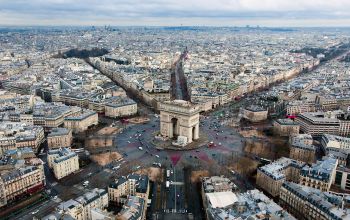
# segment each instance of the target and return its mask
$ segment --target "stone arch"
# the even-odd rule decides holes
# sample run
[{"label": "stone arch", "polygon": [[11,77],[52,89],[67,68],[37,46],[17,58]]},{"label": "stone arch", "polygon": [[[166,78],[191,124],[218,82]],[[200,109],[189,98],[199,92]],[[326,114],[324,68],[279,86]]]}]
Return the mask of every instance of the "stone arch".
[{"label": "stone arch", "polygon": [[172,133],[172,137],[175,138],[179,135],[178,129],[179,127],[179,122],[178,118],[174,117],[171,119]]}]

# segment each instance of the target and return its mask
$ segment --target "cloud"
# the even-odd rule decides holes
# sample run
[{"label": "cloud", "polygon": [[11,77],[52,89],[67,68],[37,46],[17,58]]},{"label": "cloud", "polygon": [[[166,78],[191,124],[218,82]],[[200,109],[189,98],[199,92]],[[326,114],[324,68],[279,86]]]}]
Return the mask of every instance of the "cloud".
[{"label": "cloud", "polygon": [[347,25],[350,18],[350,0],[29,0],[13,0],[9,1],[5,0],[0,0],[0,24],[7,25],[102,25],[107,23],[113,25],[172,25],[175,23],[183,22],[195,25],[202,25],[208,22],[213,25],[222,25],[224,21],[229,24],[233,22],[237,25],[240,23],[269,24],[284,26],[283,23],[299,23],[303,25],[314,24],[320,21],[319,27],[325,24],[338,25]]}]

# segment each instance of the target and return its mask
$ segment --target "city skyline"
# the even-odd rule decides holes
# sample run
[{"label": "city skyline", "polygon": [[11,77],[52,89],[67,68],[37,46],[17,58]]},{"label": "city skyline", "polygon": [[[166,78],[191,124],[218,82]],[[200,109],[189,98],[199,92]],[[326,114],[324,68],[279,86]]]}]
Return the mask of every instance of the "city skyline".
[{"label": "city skyline", "polygon": [[173,0],[163,1],[157,0],[145,1],[135,0],[127,1],[123,0],[113,1],[97,1],[93,0],[85,1],[54,0],[44,1],[36,0],[28,2],[18,0],[13,1],[0,1],[0,25],[5,26],[18,25],[22,26],[29,25],[66,25],[70,26],[91,25],[136,26],[176,26],[180,25],[197,26],[242,26],[249,25],[289,27],[342,27],[347,26],[350,22],[350,2],[343,0],[328,1],[322,0],[303,1],[299,0],[293,1],[261,0],[263,1],[251,0],[221,0],[217,2],[193,0],[186,1],[182,0],[177,1]]}]

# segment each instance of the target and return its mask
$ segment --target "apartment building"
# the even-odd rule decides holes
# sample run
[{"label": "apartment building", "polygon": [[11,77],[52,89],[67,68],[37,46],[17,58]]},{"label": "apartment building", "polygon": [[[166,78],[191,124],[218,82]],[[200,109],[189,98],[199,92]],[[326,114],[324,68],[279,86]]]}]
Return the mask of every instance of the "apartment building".
[{"label": "apartment building", "polygon": [[316,106],[314,102],[305,102],[301,100],[294,100],[296,101],[289,102],[286,108],[287,115],[291,115],[294,116],[301,113],[308,112],[315,112],[316,110]]},{"label": "apartment building", "polygon": [[75,199],[76,201],[83,205],[84,209],[84,212],[83,219],[92,219],[91,211],[95,208],[102,210],[106,207],[108,206],[108,194],[107,190],[103,189],[94,189],[91,191],[86,193],[82,196],[79,197]]},{"label": "apartment building", "polygon": [[83,131],[87,130],[91,127],[98,124],[98,115],[96,112],[89,110],[81,110],[80,114],[66,117],[64,119],[64,127],[70,129],[75,133],[83,132]]},{"label": "apartment building", "polygon": [[283,157],[271,163],[261,167],[257,171],[257,175],[256,184],[265,191],[274,197],[278,197],[280,192],[280,188],[285,181],[299,182],[300,178],[299,176],[302,168],[305,166],[305,163],[288,158]]},{"label": "apartment building", "polygon": [[278,205],[274,201],[270,199],[260,191],[255,189],[242,193],[238,193],[232,192],[235,188],[234,184],[227,178],[223,176],[215,176],[209,177],[202,178],[202,192],[203,204],[207,220],[225,220],[248,219],[277,219],[294,220],[296,219]]},{"label": "apartment building", "polygon": [[72,151],[68,148],[58,148],[60,149],[56,149],[50,150],[48,151],[47,156],[48,166],[53,170],[54,174],[57,179],[60,179],[78,170],[79,170],[79,166],[78,155],[74,152]]},{"label": "apartment building", "polygon": [[323,134],[321,140],[321,145],[325,152],[330,151],[341,151],[343,150],[347,152],[350,152],[350,138],[343,137],[335,135],[325,134]]},{"label": "apartment building", "polygon": [[346,167],[339,165],[338,166],[336,170],[336,173],[334,183],[334,185],[336,185],[342,189],[343,190],[345,190],[350,191],[350,169]]},{"label": "apartment building", "polygon": [[110,201],[115,203],[124,204],[127,200],[128,196],[136,196],[140,198],[142,198],[146,201],[147,201],[149,193],[149,180],[148,176],[144,175],[135,174],[131,174],[127,176],[123,176],[119,177],[116,181],[111,183],[108,188],[108,192],[109,198]]},{"label": "apartment building", "polygon": [[145,202],[148,200],[137,196],[129,196],[127,199],[127,200],[123,206],[122,210],[119,212],[116,218],[118,220],[145,220],[146,218],[147,203]]},{"label": "apartment building", "polygon": [[115,220],[116,218],[116,216],[111,212],[105,211],[107,210],[103,210],[96,208],[92,208],[91,211],[91,220]]},{"label": "apartment building", "polygon": [[24,124],[13,122],[4,122],[0,124],[0,155],[1,155],[8,150],[12,150],[25,147],[30,147],[36,152],[40,145],[44,140],[44,129],[40,126],[28,126]]},{"label": "apartment building", "polygon": [[110,117],[114,117],[112,118],[118,117],[122,117],[134,115],[137,113],[137,103],[131,99],[126,97],[111,97],[107,103],[106,101],[105,110],[105,116]]},{"label": "apartment building", "polygon": [[342,197],[323,192],[319,190],[310,187],[304,186],[291,182],[284,182],[281,188],[279,200],[281,205],[285,209],[298,219],[317,220],[315,219],[324,220],[343,220],[350,219],[349,209],[343,207],[343,201]]},{"label": "apartment building", "polygon": [[48,146],[49,149],[53,149],[63,147],[71,147],[72,141],[73,139],[72,132],[70,129],[64,128],[53,128],[47,136],[47,140]]},{"label": "apartment building", "polygon": [[297,116],[295,120],[300,126],[300,131],[315,136],[320,136],[325,133],[328,134],[346,136],[350,134],[350,120],[344,117],[344,112],[339,110],[338,111],[328,112],[307,112],[301,113]]},{"label": "apartment building", "polygon": [[[9,107],[12,107],[13,110],[15,110],[19,111],[32,108],[35,102],[35,99],[33,95],[18,95],[14,93],[14,95],[12,95],[8,93],[8,95],[5,95],[5,94],[0,97],[0,109],[9,109]],[[3,92],[4,91],[0,91],[1,92]]]},{"label": "apartment building", "polygon": [[57,103],[38,103],[33,106],[33,113],[28,113],[12,112],[8,115],[11,122],[19,122],[24,123],[31,124],[44,127],[46,130],[57,127],[61,126],[64,122],[64,118],[71,115],[76,115],[81,111],[79,107],[72,107]]},{"label": "apartment building", "polygon": [[211,109],[214,109],[227,103],[228,103],[229,99],[227,94],[220,93],[216,93],[204,91],[198,90],[200,91],[192,91],[191,99],[195,100],[198,102],[209,102],[211,105]]},{"label": "apartment building", "polygon": [[331,184],[333,184],[335,179],[337,164],[338,166],[338,160],[331,156],[327,156],[329,157],[324,157],[322,160],[318,161],[310,166],[307,165],[302,168],[300,174],[300,184],[327,192],[330,190]]},{"label": "apartment building", "polygon": [[267,118],[268,113],[267,109],[265,109],[259,106],[248,106],[250,107],[246,107],[243,111],[243,117],[249,121],[253,122],[257,122],[266,120]]},{"label": "apartment building", "polygon": [[17,200],[22,198],[26,195],[34,193],[39,191],[43,189],[45,185],[45,178],[43,166],[43,162],[39,159],[36,159],[40,162],[32,165],[25,165],[18,168],[7,171],[1,172],[0,177],[0,206],[5,206],[8,202]]},{"label": "apartment building", "polygon": [[315,152],[316,154],[316,147],[312,144],[313,142],[311,135],[303,134],[304,135],[300,135],[292,137],[291,136],[290,143],[290,152],[289,157],[292,159],[304,162],[310,164],[314,163],[316,159]]},{"label": "apartment building", "polygon": [[299,124],[290,119],[278,119],[273,122],[273,126],[274,132],[276,135],[283,136],[290,136],[299,134],[299,130],[300,128]]},{"label": "apartment building", "polygon": [[108,192],[104,189],[98,189],[96,188],[92,190],[77,198],[62,202],[57,206],[56,211],[42,218],[42,220],[56,220],[65,219],[86,220],[93,220],[95,215],[94,216],[94,212],[100,212],[105,209],[108,205]]},{"label": "apartment building", "polygon": [[44,141],[45,136],[44,135],[44,131],[43,127],[39,126],[24,126],[22,132],[18,133],[15,134],[16,138],[16,148],[29,147],[31,147],[36,153],[39,147]]}]

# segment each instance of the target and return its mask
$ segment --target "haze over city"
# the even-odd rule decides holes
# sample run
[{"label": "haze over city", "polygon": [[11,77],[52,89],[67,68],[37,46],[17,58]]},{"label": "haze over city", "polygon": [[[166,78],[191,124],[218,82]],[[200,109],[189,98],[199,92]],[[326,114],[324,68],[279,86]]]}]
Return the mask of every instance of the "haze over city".
[{"label": "haze over city", "polygon": [[311,0],[307,1],[301,0],[219,0],[214,2],[207,0],[151,0],[147,1],[139,0],[87,0],[89,1],[79,0],[74,1],[66,0],[50,0],[44,1],[38,0],[26,1],[15,0],[11,1],[0,1],[0,25],[48,25],[52,26],[59,25],[110,25],[137,26],[141,25],[162,26],[177,26],[181,25],[210,26],[243,26],[247,25],[304,27],[335,26],[339,27],[348,26],[350,22],[350,2],[346,0]]}]

